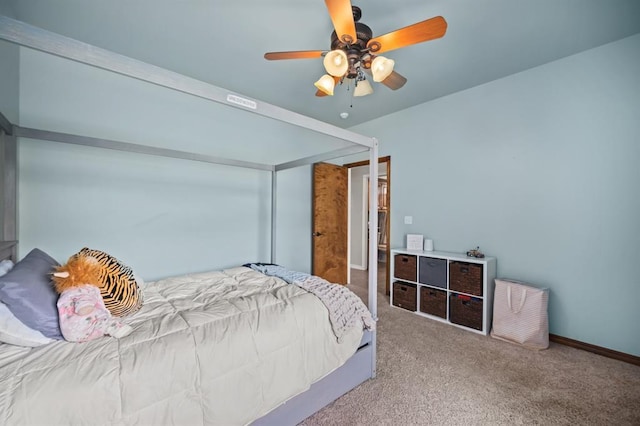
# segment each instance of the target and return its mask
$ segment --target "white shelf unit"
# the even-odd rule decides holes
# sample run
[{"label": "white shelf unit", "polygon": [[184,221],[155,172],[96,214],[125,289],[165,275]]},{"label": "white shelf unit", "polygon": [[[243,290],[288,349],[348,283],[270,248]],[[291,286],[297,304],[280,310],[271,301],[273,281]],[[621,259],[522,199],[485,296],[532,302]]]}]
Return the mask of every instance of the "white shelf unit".
[{"label": "white shelf unit", "polygon": [[[496,259],[492,257],[479,258],[469,257],[462,253],[434,251],[419,251],[397,248],[391,250],[391,269],[390,273],[391,305],[400,309],[407,309],[418,315],[449,324],[477,333],[488,335],[491,329],[493,308],[494,282],[496,275]],[[470,289],[465,288],[470,283]]]}]

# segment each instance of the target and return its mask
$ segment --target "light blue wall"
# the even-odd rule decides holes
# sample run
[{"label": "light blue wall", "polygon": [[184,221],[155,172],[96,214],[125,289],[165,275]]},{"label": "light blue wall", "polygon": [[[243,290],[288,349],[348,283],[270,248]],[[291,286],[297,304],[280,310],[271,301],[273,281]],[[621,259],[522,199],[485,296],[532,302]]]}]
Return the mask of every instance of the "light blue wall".
[{"label": "light blue wall", "polygon": [[[18,46],[0,40],[0,113],[12,123],[18,123],[19,95],[19,50]],[[13,16],[13,12],[8,4],[0,3],[0,15]],[[4,199],[4,194],[2,193],[4,186],[4,173],[0,173],[0,199]],[[0,208],[0,223],[4,223],[4,208]],[[0,237],[2,237],[2,231],[0,231]]]},{"label": "light blue wall", "polygon": [[0,40],[0,111],[7,119],[13,123],[17,123],[18,119],[19,80],[19,50],[18,46]]},{"label": "light blue wall", "polygon": [[[17,123],[18,119],[19,89],[19,46],[4,41],[0,41],[0,111],[7,119],[13,123]],[[4,15],[10,17],[14,17],[15,15],[10,5],[5,2],[0,2],[0,15]]]},{"label": "light blue wall", "polygon": [[[635,36],[394,114],[353,129],[380,139],[382,155],[392,156],[392,245],[403,246],[406,233],[421,233],[435,240],[435,249],[462,252],[479,245],[485,254],[497,257],[498,276],[524,280],[550,289],[550,333],[640,356],[640,273],[640,88],[640,35]],[[413,225],[403,225],[402,217],[413,215]]]},{"label": "light blue wall", "polygon": [[21,140],[19,150],[20,162],[19,206],[20,216],[19,236],[21,256],[34,247],[41,247],[61,262],[84,246],[107,251],[131,266],[146,280],[187,272],[195,272],[232,266],[255,260],[268,260],[269,219],[268,178],[261,172],[196,163],[38,141]]},{"label": "light blue wall", "polygon": [[304,166],[279,172],[277,179],[278,188],[276,234],[277,254],[276,263],[286,266],[291,269],[311,273],[311,264],[312,242],[311,238],[312,226],[312,195],[311,190],[313,182],[312,166]]},{"label": "light blue wall", "polygon": [[[271,172],[223,166],[41,141],[19,139],[19,256],[39,246],[61,262],[84,246],[105,250],[127,263],[146,280],[177,274],[223,268],[248,262],[270,260]],[[22,48],[20,52],[20,126],[83,135],[269,164],[277,164],[345,146],[345,142],[281,122],[28,49]],[[310,270],[311,178],[310,167],[281,172],[278,176],[278,261],[294,269]]]},{"label": "light blue wall", "polygon": [[[19,236],[21,257],[34,247],[42,248],[61,262],[84,246],[105,250],[131,266],[146,280],[187,272],[194,272],[238,265],[246,261],[269,261],[270,185],[269,172],[251,170],[48,142],[19,139]],[[220,117],[206,108],[202,101],[122,77],[105,75],[105,72],[26,49],[21,49],[21,74],[20,123],[24,126],[165,146],[172,142],[174,149],[205,151],[208,142],[221,141],[234,148],[237,143],[228,134],[233,126],[243,126],[244,122],[233,123],[234,115]],[[230,127],[216,135],[215,129],[222,127],[218,119],[225,121]],[[191,123],[198,120],[202,122],[201,128]]]}]

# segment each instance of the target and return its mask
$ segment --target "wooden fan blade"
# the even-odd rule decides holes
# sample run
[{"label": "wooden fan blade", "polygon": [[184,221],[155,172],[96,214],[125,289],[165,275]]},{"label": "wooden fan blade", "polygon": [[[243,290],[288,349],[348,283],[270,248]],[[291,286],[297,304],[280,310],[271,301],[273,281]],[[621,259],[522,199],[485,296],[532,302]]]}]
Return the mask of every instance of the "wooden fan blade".
[{"label": "wooden fan blade", "polygon": [[269,52],[264,54],[264,58],[268,60],[274,60],[297,59],[305,59],[320,58],[327,51],[317,50],[311,51],[296,51],[274,52]]},{"label": "wooden fan blade", "polygon": [[397,90],[404,86],[407,81],[405,77],[394,71],[387,77],[381,83],[393,90]]},{"label": "wooden fan blade", "polygon": [[[404,86],[407,81],[405,77],[394,71],[384,80],[381,83],[393,90],[397,90]],[[365,69],[365,71],[368,75],[372,75],[370,69]]]},{"label": "wooden fan blade", "polygon": [[350,44],[357,40],[354,18],[353,17],[353,12],[350,0],[325,0],[326,5],[335,30],[338,37],[342,42]]},{"label": "wooden fan blade", "polygon": [[[372,51],[377,54],[419,43],[443,37],[445,35],[447,27],[447,22],[441,15],[394,31],[374,38],[369,41],[367,45]],[[375,49],[376,45],[380,45],[380,49]]]}]

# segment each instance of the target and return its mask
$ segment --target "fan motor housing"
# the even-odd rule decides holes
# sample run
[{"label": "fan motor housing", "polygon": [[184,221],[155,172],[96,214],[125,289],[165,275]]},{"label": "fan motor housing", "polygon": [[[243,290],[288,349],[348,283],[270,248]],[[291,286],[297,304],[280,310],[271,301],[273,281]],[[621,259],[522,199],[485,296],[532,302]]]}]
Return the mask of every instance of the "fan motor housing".
[{"label": "fan motor housing", "polygon": [[[364,24],[359,22],[355,22],[357,40],[348,46],[350,48],[354,48],[359,50],[363,50],[366,48],[367,44],[372,37],[372,32],[371,28]],[[331,50],[340,49],[344,50],[347,46],[347,44],[341,41],[334,30],[331,34]]]}]

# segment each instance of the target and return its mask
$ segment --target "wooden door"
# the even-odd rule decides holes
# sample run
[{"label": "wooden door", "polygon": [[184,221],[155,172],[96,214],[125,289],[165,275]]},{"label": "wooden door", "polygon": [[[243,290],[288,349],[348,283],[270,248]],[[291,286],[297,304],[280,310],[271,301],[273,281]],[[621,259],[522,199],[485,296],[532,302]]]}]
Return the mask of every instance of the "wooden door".
[{"label": "wooden door", "polygon": [[348,241],[348,168],[326,163],[315,163],[314,167],[313,190],[313,250],[312,273],[334,283],[346,284],[348,269],[347,259]]}]

